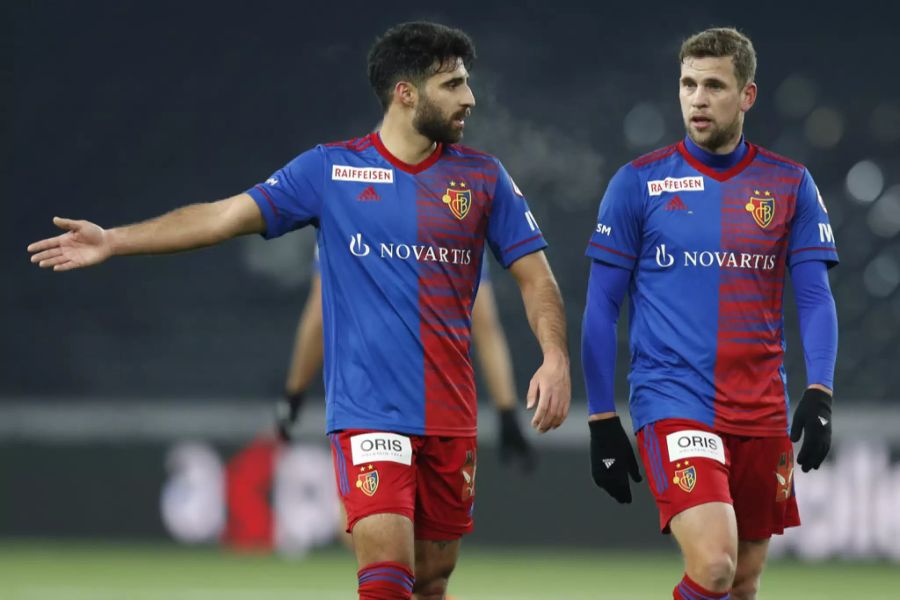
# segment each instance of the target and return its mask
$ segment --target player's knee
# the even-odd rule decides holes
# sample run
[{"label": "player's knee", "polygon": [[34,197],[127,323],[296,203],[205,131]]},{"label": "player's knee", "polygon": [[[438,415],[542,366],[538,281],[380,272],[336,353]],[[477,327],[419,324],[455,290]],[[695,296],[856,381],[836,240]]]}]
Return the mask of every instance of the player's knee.
[{"label": "player's knee", "polygon": [[698,582],[710,589],[718,591],[730,589],[734,580],[736,567],[736,561],[728,552],[723,551],[719,552],[712,552],[704,556],[696,567],[697,574],[702,580]]},{"label": "player's knee", "polygon": [[731,592],[731,600],[756,600],[760,585],[760,574],[757,572],[750,574],[738,574],[735,578]]},{"label": "player's knee", "polygon": [[447,589],[449,578],[444,578],[438,577],[426,582],[421,582],[417,579],[414,589],[413,600],[444,600]]},{"label": "player's knee", "polygon": [[443,562],[439,564],[417,564],[416,579],[414,590],[414,598],[417,600],[443,600],[448,586],[449,578],[453,571],[455,566],[455,562]]}]

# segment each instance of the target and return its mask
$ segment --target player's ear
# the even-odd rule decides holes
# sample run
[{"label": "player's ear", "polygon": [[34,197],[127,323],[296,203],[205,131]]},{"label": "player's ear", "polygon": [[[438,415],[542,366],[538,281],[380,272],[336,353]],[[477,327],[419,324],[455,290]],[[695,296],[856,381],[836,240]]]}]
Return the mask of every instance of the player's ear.
[{"label": "player's ear", "polygon": [[417,101],[418,92],[414,84],[410,82],[401,80],[395,85],[394,92],[395,101],[399,102],[404,108],[413,108]]},{"label": "player's ear", "polygon": [[743,112],[747,112],[754,104],[756,100],[758,91],[757,84],[754,82],[749,82],[744,87],[741,94],[741,105],[740,107]]}]

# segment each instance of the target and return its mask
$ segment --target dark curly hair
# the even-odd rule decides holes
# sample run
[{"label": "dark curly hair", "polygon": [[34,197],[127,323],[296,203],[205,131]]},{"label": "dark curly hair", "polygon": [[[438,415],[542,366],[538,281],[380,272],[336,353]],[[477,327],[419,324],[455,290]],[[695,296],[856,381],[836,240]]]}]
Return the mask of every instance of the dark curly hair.
[{"label": "dark curly hair", "polygon": [[471,68],[476,57],[474,44],[467,34],[460,30],[435,23],[422,21],[405,23],[392,27],[376,40],[368,53],[368,74],[370,83],[385,111],[389,107],[394,87],[398,81],[407,80],[419,84],[432,75],[445,69],[455,67],[456,59],[461,59],[467,68]]}]

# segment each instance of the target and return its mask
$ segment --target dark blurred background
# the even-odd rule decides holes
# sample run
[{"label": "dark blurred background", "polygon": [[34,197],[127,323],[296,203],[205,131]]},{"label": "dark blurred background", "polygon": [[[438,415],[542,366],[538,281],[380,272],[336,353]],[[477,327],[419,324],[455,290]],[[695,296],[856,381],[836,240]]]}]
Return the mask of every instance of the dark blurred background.
[{"label": "dark blurred background", "polygon": [[[576,463],[569,475],[588,503],[598,501],[587,480],[583,425],[584,391],[578,349],[588,267],[584,252],[604,187],[620,164],[684,135],[677,100],[677,52],[683,37],[709,26],[736,26],[752,38],[758,53],[759,100],[746,119],[747,139],[808,165],[825,199],[843,263],[830,274],[840,320],[840,349],[835,382],[840,415],[859,416],[858,437],[891,437],[900,427],[900,237],[900,79],[896,65],[898,9],[829,11],[783,3],[774,12],[752,4],[628,3],[610,7],[578,2],[458,2],[430,8],[420,3],[213,2],[15,2],[5,7],[4,190],[0,356],[0,445],[7,444],[7,475],[15,452],[66,442],[123,444],[138,439],[165,445],[183,435],[235,444],[267,423],[269,404],[282,390],[297,318],[307,290],[314,235],[306,230],[272,242],[250,237],[188,255],[118,259],[84,272],[53,274],[29,264],[26,244],[53,234],[52,215],[89,219],[106,226],[138,221],[187,203],[216,199],[242,192],[315,143],[356,137],[372,128],[381,113],[367,82],[365,55],[375,36],[394,23],[424,18],[463,28],[475,39],[480,57],[471,80],[478,104],[469,120],[465,143],[498,155],[522,188],[551,246],[547,254],[565,296],[573,361],[572,437],[541,440]],[[517,286],[494,262],[495,284],[522,391],[539,362],[538,348],[526,326]],[[791,294],[787,295],[788,389],[797,397],[806,381]],[[21,512],[0,523],[0,531],[53,533],[45,521]],[[626,397],[625,360],[619,360],[617,396]],[[494,439],[489,415],[482,429],[488,448]],[[323,426],[315,416],[309,424],[311,436]],[[619,356],[628,343],[623,322]]]}]

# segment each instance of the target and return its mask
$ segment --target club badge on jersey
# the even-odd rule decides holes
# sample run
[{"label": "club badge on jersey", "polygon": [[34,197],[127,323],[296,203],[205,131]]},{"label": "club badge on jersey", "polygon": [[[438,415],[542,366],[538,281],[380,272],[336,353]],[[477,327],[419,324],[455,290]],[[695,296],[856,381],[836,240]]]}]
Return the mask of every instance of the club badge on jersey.
[{"label": "club badge on jersey", "polygon": [[775,215],[775,200],[770,191],[759,192],[759,190],[755,190],[749,201],[745,206],[745,209],[750,212],[755,222],[760,228],[765,229],[771,224]]},{"label": "club badge on jersey", "polygon": [[451,212],[457,219],[462,220],[467,216],[472,205],[471,189],[467,189],[467,184],[463,181],[451,181],[450,184],[442,198],[442,201],[449,206]]}]

